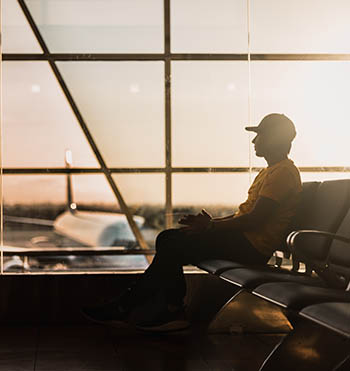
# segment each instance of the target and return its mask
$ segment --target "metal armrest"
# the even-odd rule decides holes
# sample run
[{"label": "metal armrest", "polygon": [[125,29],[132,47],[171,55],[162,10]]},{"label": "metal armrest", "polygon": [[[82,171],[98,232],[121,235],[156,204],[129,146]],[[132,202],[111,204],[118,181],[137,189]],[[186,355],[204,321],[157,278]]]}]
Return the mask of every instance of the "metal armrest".
[{"label": "metal armrest", "polygon": [[336,234],[328,232],[316,230],[297,230],[299,231],[294,231],[289,234],[287,238],[287,245],[291,252],[293,253],[294,247],[295,249],[296,240],[298,236],[307,234],[312,235],[317,235],[333,239],[339,240],[346,243],[350,243],[350,238]]},{"label": "metal armrest", "polygon": [[326,255],[325,259],[322,261],[316,261],[309,257],[305,254],[303,252],[297,251],[297,238],[303,235],[315,235],[319,236],[333,240],[338,240],[348,244],[350,244],[350,238],[340,235],[333,233],[323,231],[313,230],[298,230],[290,233],[287,238],[287,245],[290,250],[294,256],[304,262],[322,278],[328,283],[332,286],[340,288],[344,288],[346,282],[345,278],[338,275],[329,268],[329,260],[331,248],[332,245],[329,246]]}]

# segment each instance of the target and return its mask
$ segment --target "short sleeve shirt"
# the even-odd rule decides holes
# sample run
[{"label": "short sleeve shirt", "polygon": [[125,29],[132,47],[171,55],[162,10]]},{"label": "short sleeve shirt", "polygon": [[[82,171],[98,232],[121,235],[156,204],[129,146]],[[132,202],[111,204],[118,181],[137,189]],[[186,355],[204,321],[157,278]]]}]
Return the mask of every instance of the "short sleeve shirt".
[{"label": "short sleeve shirt", "polygon": [[240,205],[235,217],[248,213],[252,211],[258,198],[265,197],[273,200],[278,203],[278,207],[275,213],[262,224],[255,228],[248,231],[244,231],[245,235],[255,248],[262,253],[269,256],[281,245],[286,235],[287,230],[296,211],[302,189],[302,186],[299,171],[291,159],[285,159],[260,171],[250,188],[248,192],[248,197],[246,201]]}]

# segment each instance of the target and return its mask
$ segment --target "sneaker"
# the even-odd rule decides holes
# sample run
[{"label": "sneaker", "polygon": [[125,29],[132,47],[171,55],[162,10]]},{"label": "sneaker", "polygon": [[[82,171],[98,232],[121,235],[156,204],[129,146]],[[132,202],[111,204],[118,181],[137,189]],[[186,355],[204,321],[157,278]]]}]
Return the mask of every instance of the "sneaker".
[{"label": "sneaker", "polygon": [[127,321],[129,312],[124,310],[117,302],[112,302],[98,306],[88,307],[83,307],[80,312],[89,320],[97,323],[104,324],[116,327],[127,327],[128,325]]},{"label": "sneaker", "polygon": [[135,327],[140,330],[144,331],[155,332],[168,332],[182,330],[186,329],[190,327],[190,323],[186,320],[184,308],[182,307],[172,311],[168,308],[161,313],[156,319],[139,323],[137,323]]},{"label": "sneaker", "polygon": [[95,322],[102,324],[107,324],[112,326],[121,327],[126,327],[128,318],[130,311],[128,304],[128,299],[130,296],[131,288],[127,288],[115,299],[107,303],[101,305],[95,306],[83,307],[80,312],[88,319]]}]

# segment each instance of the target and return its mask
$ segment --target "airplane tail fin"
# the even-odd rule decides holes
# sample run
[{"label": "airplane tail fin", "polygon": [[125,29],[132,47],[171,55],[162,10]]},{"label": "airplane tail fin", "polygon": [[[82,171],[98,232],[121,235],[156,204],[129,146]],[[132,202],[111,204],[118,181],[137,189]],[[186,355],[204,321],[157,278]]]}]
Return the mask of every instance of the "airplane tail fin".
[{"label": "airplane tail fin", "polygon": [[[66,186],[66,195],[67,209],[72,213],[76,212],[77,206],[73,199],[72,182],[71,178],[71,174],[67,171]],[[66,169],[70,169],[72,165],[72,151],[70,150],[66,150],[65,155],[65,161]]]}]

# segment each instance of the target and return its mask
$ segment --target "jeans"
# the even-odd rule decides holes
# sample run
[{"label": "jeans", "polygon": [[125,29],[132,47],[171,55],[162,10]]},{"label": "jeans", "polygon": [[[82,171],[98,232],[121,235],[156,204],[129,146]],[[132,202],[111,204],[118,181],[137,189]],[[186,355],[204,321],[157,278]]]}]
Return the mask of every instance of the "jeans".
[{"label": "jeans", "polygon": [[269,257],[262,254],[252,246],[241,231],[236,230],[221,232],[223,231],[205,231],[188,233],[181,229],[171,229],[162,231],[157,237],[156,242],[156,253],[152,262],[139,279],[134,290],[134,301],[139,302],[144,298],[153,294],[160,290],[165,293],[168,304],[178,305],[182,305],[184,297],[186,293],[186,284],[183,269],[183,265],[194,264],[206,259],[224,259],[234,261],[240,263],[254,265],[264,265],[268,262]]}]

